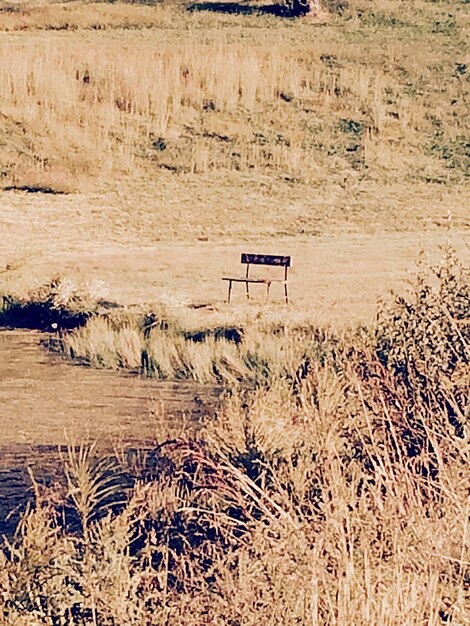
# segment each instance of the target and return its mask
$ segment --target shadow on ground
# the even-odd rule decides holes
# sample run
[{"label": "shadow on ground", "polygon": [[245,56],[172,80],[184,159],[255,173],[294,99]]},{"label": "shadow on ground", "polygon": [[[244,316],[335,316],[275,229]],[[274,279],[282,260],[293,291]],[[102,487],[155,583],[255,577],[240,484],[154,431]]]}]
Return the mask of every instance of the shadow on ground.
[{"label": "shadow on ground", "polygon": [[[214,2],[209,1],[205,2],[197,2],[193,3],[188,6],[188,11],[205,11],[232,14],[254,15],[259,14],[268,14],[283,17],[299,17],[300,14],[295,15],[289,11],[288,7],[281,4],[253,5],[242,2]],[[348,11],[350,5],[348,0],[324,0],[324,6],[331,13],[342,15]]]},{"label": "shadow on ground", "polygon": [[286,17],[287,13],[285,8],[278,4],[260,5],[259,6],[236,2],[196,2],[188,5],[188,10],[192,12],[200,12],[204,11],[221,13],[249,15],[263,14],[267,14]]}]

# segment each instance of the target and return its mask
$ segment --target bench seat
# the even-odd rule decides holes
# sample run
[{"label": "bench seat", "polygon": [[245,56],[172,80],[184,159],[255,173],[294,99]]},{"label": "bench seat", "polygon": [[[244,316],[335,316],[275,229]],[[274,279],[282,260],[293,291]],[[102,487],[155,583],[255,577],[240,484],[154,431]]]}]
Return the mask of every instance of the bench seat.
[{"label": "bench seat", "polygon": [[289,281],[282,279],[264,279],[244,278],[240,278],[222,277],[222,280],[233,282],[252,283],[259,283],[264,284],[277,282],[276,283],[286,284]]}]

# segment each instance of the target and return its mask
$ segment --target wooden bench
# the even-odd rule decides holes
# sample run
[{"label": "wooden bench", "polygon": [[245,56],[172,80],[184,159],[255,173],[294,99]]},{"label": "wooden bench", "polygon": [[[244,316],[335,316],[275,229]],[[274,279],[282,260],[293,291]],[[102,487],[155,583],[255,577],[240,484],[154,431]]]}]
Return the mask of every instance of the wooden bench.
[{"label": "wooden bench", "polygon": [[[249,284],[265,284],[267,288],[266,296],[268,301],[272,282],[284,285],[285,302],[288,303],[288,269],[291,263],[291,256],[266,255],[250,254],[242,253],[241,258],[241,263],[247,265],[245,277],[241,278],[231,277],[224,277],[221,279],[228,282],[228,296],[227,301],[230,302],[231,298],[232,284],[233,282],[245,283],[246,287],[246,298],[250,299]],[[250,278],[250,265],[255,265],[276,266],[284,268],[284,278]]]}]

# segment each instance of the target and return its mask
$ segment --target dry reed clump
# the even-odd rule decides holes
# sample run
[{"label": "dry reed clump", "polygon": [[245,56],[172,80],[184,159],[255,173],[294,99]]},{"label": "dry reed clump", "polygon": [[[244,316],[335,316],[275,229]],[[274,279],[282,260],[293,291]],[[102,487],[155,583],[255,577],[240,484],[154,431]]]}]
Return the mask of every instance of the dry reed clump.
[{"label": "dry reed clump", "polygon": [[[249,26],[248,42],[223,22],[220,28],[195,29],[194,36],[180,36],[188,26],[196,26],[196,19],[170,7],[139,7],[132,5],[69,5],[51,10],[75,15],[78,27],[98,13],[123,13],[151,12],[165,42],[130,34],[122,41],[100,35],[93,46],[84,45],[81,34],[52,43],[38,39],[34,47],[20,38],[11,41],[0,55],[1,133],[6,135],[2,175],[6,186],[67,190],[67,183],[118,174],[142,171],[151,176],[160,170],[200,173],[223,170],[272,174],[290,182],[303,181],[311,183],[352,174],[380,179],[384,183],[407,180],[461,182],[468,171],[468,153],[466,141],[466,101],[468,68],[464,62],[456,61],[466,22],[463,16],[441,33],[433,32],[433,18],[441,17],[441,8],[422,6],[414,25],[415,13],[401,1],[395,9],[383,1],[383,11],[364,9],[355,17],[314,33],[302,24],[288,24],[267,16],[258,16],[259,26],[272,27],[279,36],[273,46]],[[434,54],[420,53],[415,39],[424,35],[431,39]],[[390,22],[398,28],[402,39],[390,40]],[[20,18],[14,13],[3,17],[6,23]],[[439,85],[446,85],[445,100]]]},{"label": "dry reed clump", "polygon": [[[98,460],[95,450],[80,448],[65,458],[66,488],[37,490],[37,506],[27,512],[15,536],[0,553],[0,613],[8,626],[30,623],[117,625],[165,624],[300,624],[423,625],[468,622],[469,574],[468,423],[454,424],[455,414],[468,419],[468,395],[454,393],[452,410],[442,400],[449,390],[447,377],[470,366],[462,323],[469,320],[467,278],[449,254],[436,276],[435,292],[425,289],[421,278],[414,293],[423,297],[394,300],[380,317],[376,333],[356,333],[352,342],[318,342],[302,372],[285,377],[283,368],[274,368],[268,385],[233,389],[216,415],[204,421],[193,439],[162,439],[136,462]],[[416,346],[404,330],[422,325],[429,318],[438,330]],[[410,373],[435,360],[444,376],[428,377],[424,388]],[[263,356],[274,361],[279,358],[275,349]],[[408,376],[398,366],[404,354]],[[282,336],[283,328],[272,327],[274,337]],[[250,340],[254,346],[260,337],[258,328]],[[457,356],[444,348],[455,343]],[[457,375],[455,386],[463,384]]]},{"label": "dry reed clump", "polygon": [[141,368],[142,373],[161,379],[191,379],[201,383],[221,383],[227,385],[250,384],[269,385],[272,380],[282,379],[293,381],[305,375],[311,357],[322,358],[332,350],[341,349],[341,340],[330,331],[306,327],[282,325],[280,330],[278,323],[254,322],[245,328],[227,326],[189,331],[174,321],[169,328],[167,323],[147,326],[137,317],[106,317],[92,317],[83,327],[62,336],[60,349],[71,357],[94,366],[110,368]]},{"label": "dry reed clump", "polygon": [[90,317],[97,314],[105,308],[113,305],[105,300],[106,290],[104,285],[99,281],[94,281],[90,283],[79,284],[70,278],[57,275],[49,282],[35,289],[29,289],[16,293],[15,290],[7,287],[4,292],[0,291],[2,306],[0,310],[0,325],[9,327],[48,330],[55,329],[70,329],[79,327],[85,324]]},{"label": "dry reed clump", "polygon": [[59,347],[63,349],[66,345],[66,351],[70,356],[94,367],[114,368],[119,367],[134,369],[141,366],[142,336],[137,329],[130,326],[123,326],[116,330],[108,319],[98,317],[92,319],[76,334],[64,337]]},{"label": "dry reed clump", "polygon": [[422,266],[411,286],[410,294],[396,297],[389,305],[383,303],[378,313],[377,350],[381,362],[393,371],[400,385],[414,395],[419,394],[425,404],[435,403],[442,407],[459,436],[463,436],[470,409],[468,394],[470,382],[468,364],[470,357],[470,283],[468,269],[463,267],[452,248],[448,247],[444,252],[440,265],[432,268]]}]

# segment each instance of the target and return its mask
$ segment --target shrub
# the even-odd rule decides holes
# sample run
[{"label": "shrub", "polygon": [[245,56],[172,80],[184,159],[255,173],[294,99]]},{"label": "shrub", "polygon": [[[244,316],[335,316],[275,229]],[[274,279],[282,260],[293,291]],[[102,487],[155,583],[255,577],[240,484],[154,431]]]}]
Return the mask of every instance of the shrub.
[{"label": "shrub", "polygon": [[394,295],[390,303],[381,303],[378,312],[377,337],[377,353],[381,363],[394,373],[408,396],[418,394],[428,407],[435,401],[445,413],[459,436],[463,436],[464,426],[468,418],[469,402],[468,394],[470,349],[470,285],[469,274],[457,257],[453,248],[446,248],[439,266],[428,268],[422,264],[407,296]]}]

